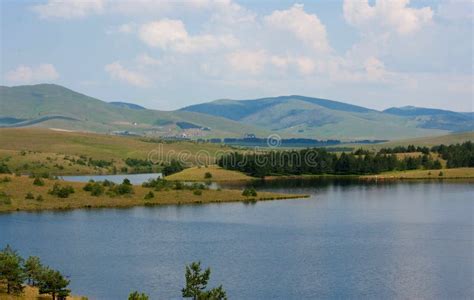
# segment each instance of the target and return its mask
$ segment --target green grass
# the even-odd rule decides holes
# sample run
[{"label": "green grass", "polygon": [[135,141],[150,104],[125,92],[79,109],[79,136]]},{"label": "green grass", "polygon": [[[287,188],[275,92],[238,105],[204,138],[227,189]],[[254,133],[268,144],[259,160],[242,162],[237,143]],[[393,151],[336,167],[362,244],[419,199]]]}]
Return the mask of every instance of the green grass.
[{"label": "green grass", "polygon": [[389,142],[377,144],[369,145],[359,145],[355,144],[346,146],[357,148],[361,147],[363,148],[377,150],[383,148],[392,148],[396,146],[406,146],[410,145],[421,146],[427,146],[429,147],[442,144],[446,145],[460,143],[467,141],[474,141],[474,133],[472,130],[471,132],[455,133],[444,135],[428,137],[423,137],[411,139],[407,139],[395,140]]},{"label": "green grass", "polygon": [[[25,286],[25,288],[22,294],[18,295],[10,295],[0,291],[0,299],[5,300],[49,300],[53,298],[49,295],[40,295],[39,292],[38,288],[30,286]],[[78,296],[69,296],[65,299],[68,300],[86,300],[87,298],[88,297]]]},{"label": "green grass", "polygon": [[[385,179],[389,180],[391,179],[395,180],[404,179],[474,179],[474,168],[454,168],[452,169],[430,170],[419,170],[399,171],[387,172],[377,175],[360,176],[363,179],[378,179],[382,180]],[[440,173],[442,174],[440,177]]]},{"label": "green grass", "polygon": [[[7,129],[0,129],[0,161],[5,161],[11,171],[27,172],[28,171],[37,173],[47,171],[54,175],[63,174],[110,173],[112,169],[87,168],[75,165],[70,166],[68,161],[63,160],[66,155],[76,159],[82,155],[97,160],[114,160],[118,171],[122,167],[126,166],[124,162],[125,158],[133,158],[146,160],[150,157],[158,163],[180,158],[184,159],[188,164],[192,165],[198,162],[212,165],[217,154],[231,149],[217,144],[206,143],[186,142],[158,143],[148,142],[136,137],[128,137],[78,132],[67,132],[35,128],[16,128]],[[62,165],[64,169],[53,166],[56,164]],[[23,168],[24,164],[29,164],[28,168]],[[48,162],[47,157],[53,159]]]}]

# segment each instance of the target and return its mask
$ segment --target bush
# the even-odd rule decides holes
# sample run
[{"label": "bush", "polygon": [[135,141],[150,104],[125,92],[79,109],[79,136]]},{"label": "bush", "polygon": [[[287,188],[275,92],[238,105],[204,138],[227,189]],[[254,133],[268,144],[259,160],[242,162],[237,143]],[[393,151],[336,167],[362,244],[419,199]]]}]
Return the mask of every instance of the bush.
[{"label": "bush", "polygon": [[247,197],[252,196],[254,197],[257,196],[257,193],[255,189],[253,188],[245,188],[243,192],[242,191],[242,195]]},{"label": "bush", "polygon": [[55,183],[52,189],[48,191],[49,194],[54,195],[60,198],[68,198],[70,194],[74,193],[75,192],[72,186],[66,186],[62,187],[57,183]]},{"label": "bush", "polygon": [[43,195],[39,195],[36,197],[36,201],[41,202],[44,200],[42,196]]},{"label": "bush", "polygon": [[104,186],[99,182],[95,182],[92,180],[84,186],[83,190],[91,192],[91,195],[94,196],[99,196],[103,194],[105,190]]},{"label": "bush", "polygon": [[212,174],[210,172],[206,172],[204,176],[205,179],[208,179],[212,178]]},{"label": "bush", "polygon": [[31,200],[36,198],[34,196],[31,192],[28,192],[25,197],[25,199]]},{"label": "bush", "polygon": [[0,162],[0,173],[4,173],[9,174],[11,173],[7,165],[2,162],[1,164]]},{"label": "bush", "polygon": [[438,175],[438,176],[442,177],[444,174],[441,170]]},{"label": "bush", "polygon": [[44,186],[44,180],[39,177],[36,177],[33,182],[34,185],[39,186]]},{"label": "bush", "polygon": [[133,192],[133,187],[128,179],[124,179],[122,184],[116,185],[110,188],[110,190],[109,190],[111,195],[119,195],[132,194]]},{"label": "bush", "polygon": [[154,193],[151,191],[149,191],[144,197],[145,200],[151,199],[155,197]]},{"label": "bush", "polygon": [[201,196],[202,194],[202,190],[194,190],[193,193],[194,195]]},{"label": "bush", "polygon": [[164,176],[168,176],[170,175],[181,171],[185,169],[184,168],[180,162],[176,160],[173,159],[168,165],[163,168],[162,172]]}]

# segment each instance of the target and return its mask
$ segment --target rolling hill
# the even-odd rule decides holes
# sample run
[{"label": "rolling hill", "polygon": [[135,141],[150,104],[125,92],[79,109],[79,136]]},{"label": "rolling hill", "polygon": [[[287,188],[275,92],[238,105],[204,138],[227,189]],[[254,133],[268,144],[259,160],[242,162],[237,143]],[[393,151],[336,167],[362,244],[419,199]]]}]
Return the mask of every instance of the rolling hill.
[{"label": "rolling hill", "polygon": [[[212,136],[239,136],[247,132],[256,132],[263,135],[268,133],[264,130],[216,116],[211,116],[193,112],[179,111],[175,112],[151,110],[132,104],[121,102],[109,103],[93,98],[58,85],[50,84],[41,84],[37,85],[9,87],[0,86],[0,127],[23,127],[30,126],[87,131],[102,133],[113,131],[117,131],[141,134],[164,135],[179,135],[185,133],[177,124],[184,122],[193,124],[195,128],[207,128],[208,130],[202,133]],[[192,133],[196,135],[202,134],[198,129]]]},{"label": "rolling hill", "polygon": [[393,108],[381,111],[336,101],[294,95],[250,100],[221,100],[189,106],[175,111],[164,111],[152,110],[132,103],[120,102],[105,102],[54,84],[35,85],[8,87],[0,86],[0,127],[38,127],[104,133],[109,132],[144,135],[200,138],[225,137],[243,137],[247,132],[263,138],[275,132],[284,138],[334,139],[349,140],[399,139],[441,135],[453,132],[472,131],[474,127],[473,113],[460,113],[443,110],[411,107]]},{"label": "rolling hill", "polygon": [[393,108],[383,112],[363,107],[325,99],[313,98],[295,95],[251,100],[221,100],[189,106],[182,109],[184,111],[195,112],[222,117],[274,131],[287,134],[308,137],[350,139],[394,139],[414,137],[440,135],[455,131],[465,131],[474,130],[474,121],[471,114],[442,111],[435,115],[432,109],[429,114],[421,108],[408,115],[399,112],[404,110]]}]

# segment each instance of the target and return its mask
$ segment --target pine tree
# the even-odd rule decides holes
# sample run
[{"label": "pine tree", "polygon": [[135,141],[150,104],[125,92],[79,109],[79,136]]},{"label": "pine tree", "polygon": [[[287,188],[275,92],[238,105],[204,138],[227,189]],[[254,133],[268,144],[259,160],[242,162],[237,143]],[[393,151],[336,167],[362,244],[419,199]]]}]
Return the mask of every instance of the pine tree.
[{"label": "pine tree", "polygon": [[25,275],[22,268],[23,259],[19,256],[17,252],[8,245],[0,252],[0,281],[5,281],[7,288],[7,294],[19,294],[24,290],[22,285],[25,279]]}]

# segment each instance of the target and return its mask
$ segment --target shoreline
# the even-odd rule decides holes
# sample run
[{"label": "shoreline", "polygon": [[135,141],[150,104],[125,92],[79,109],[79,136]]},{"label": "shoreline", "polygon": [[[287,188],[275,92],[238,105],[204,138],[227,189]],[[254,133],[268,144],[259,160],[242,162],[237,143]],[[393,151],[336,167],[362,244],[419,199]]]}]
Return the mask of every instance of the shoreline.
[{"label": "shoreline", "polygon": [[[291,194],[267,192],[258,192],[256,196],[242,196],[242,189],[227,189],[217,190],[207,189],[201,190],[197,194],[195,190],[185,189],[168,189],[157,191],[152,188],[147,188],[140,185],[133,185],[133,193],[125,195],[110,196],[105,193],[99,196],[92,196],[89,192],[82,190],[87,183],[77,182],[69,182],[57,180],[44,179],[44,186],[33,185],[34,179],[23,176],[19,177],[11,176],[5,176],[10,178],[10,181],[0,183],[0,213],[7,213],[19,211],[33,211],[56,210],[56,211],[78,209],[105,208],[126,208],[138,206],[179,205],[234,202],[240,202],[249,203],[261,201],[308,198],[310,195],[298,194]],[[74,189],[74,193],[70,194],[67,198],[59,198],[48,193],[55,183],[63,187],[70,186]],[[151,191],[155,194],[152,198],[146,199],[146,195]],[[31,193],[34,198],[27,199],[26,195]],[[2,175],[0,179],[6,177]],[[36,199],[41,196],[41,200]]]}]

